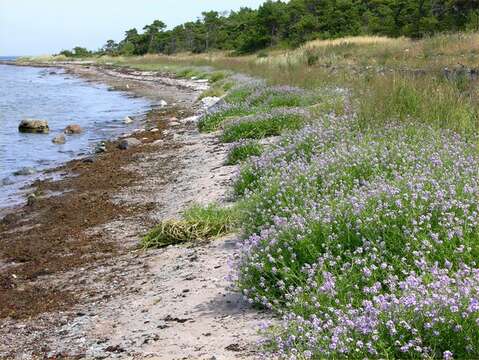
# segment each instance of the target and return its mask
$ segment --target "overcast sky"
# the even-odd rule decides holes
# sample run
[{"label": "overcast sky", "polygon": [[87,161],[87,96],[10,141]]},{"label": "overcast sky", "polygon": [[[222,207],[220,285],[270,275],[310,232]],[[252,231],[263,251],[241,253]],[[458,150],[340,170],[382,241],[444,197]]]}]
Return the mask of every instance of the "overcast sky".
[{"label": "overcast sky", "polygon": [[135,27],[139,29],[156,19],[162,20],[170,27],[195,19],[204,11],[209,10],[225,11],[245,6],[256,8],[265,0],[0,0],[0,56],[25,55],[38,55],[55,53],[63,49],[69,49],[75,46],[83,46],[93,50],[99,48],[109,39],[120,40],[125,30]]}]

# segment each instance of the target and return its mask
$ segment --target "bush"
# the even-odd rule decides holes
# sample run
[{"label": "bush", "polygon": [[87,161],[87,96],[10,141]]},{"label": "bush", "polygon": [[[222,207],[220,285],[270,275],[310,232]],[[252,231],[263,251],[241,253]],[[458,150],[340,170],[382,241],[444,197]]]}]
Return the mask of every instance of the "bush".
[{"label": "bush", "polygon": [[262,146],[256,142],[250,141],[246,142],[241,142],[235,145],[230,151],[228,157],[226,161],[226,165],[236,165],[252,156],[257,156],[261,155],[262,151]]},{"label": "bush", "polygon": [[218,130],[222,124],[226,119],[240,116],[250,114],[252,110],[247,108],[243,106],[238,105],[236,106],[227,106],[215,112],[208,114],[199,120],[198,127],[201,132],[210,132]]},{"label": "bush", "polygon": [[280,112],[275,113],[254,115],[250,117],[243,118],[227,123],[224,127],[222,138],[223,142],[231,142],[238,141],[242,139],[259,139],[267,137],[280,135],[284,130],[296,130],[305,124],[305,116],[298,113]]}]

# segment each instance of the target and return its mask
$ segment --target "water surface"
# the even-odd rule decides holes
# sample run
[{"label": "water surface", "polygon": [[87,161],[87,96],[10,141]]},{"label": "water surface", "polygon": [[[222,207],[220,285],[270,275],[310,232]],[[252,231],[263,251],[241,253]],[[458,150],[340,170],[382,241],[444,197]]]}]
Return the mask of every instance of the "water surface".
[{"label": "water surface", "polygon": [[[127,116],[137,116],[145,113],[152,106],[146,99],[133,98],[122,92],[110,91],[106,85],[93,84],[67,74],[60,69],[23,67],[0,65],[0,208],[14,204],[20,200],[16,192],[23,185],[32,180],[32,177],[16,177],[11,174],[24,167],[32,167],[39,171],[59,165],[82,154],[91,153],[97,142],[115,137],[132,128],[135,124],[128,126],[123,124],[123,119]],[[33,118],[44,119],[49,122],[50,134],[24,134],[18,132],[18,125],[23,118]],[[63,145],[54,145],[51,140],[54,136],[61,133],[68,124],[79,124],[83,129],[83,134],[66,136],[67,142]],[[2,180],[6,178],[14,180],[14,185],[3,185]]]}]

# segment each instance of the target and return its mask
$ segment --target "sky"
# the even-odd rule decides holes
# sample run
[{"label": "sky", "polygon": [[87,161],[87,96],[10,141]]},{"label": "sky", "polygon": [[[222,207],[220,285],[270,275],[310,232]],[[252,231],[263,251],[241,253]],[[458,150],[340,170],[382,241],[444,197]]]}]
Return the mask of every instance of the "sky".
[{"label": "sky", "polygon": [[187,21],[194,20],[201,15],[202,11],[211,10],[222,11],[239,9],[244,6],[256,8],[265,0],[0,0],[0,56],[43,55],[57,53],[63,49],[70,49],[76,46],[82,46],[91,49],[99,49],[109,38],[118,41],[122,39],[124,31],[134,27],[140,30],[155,19],[159,19],[166,23],[170,28]]}]

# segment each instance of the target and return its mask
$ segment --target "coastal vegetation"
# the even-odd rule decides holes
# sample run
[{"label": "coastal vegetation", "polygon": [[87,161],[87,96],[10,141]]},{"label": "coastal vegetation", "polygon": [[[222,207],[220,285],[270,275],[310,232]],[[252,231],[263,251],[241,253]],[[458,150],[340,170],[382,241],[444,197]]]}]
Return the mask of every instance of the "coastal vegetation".
[{"label": "coastal vegetation", "polygon": [[115,66],[147,66],[179,73],[181,68],[247,73],[256,77],[239,81],[229,74],[219,81],[236,83],[224,96],[225,103],[200,120],[200,131],[216,132],[222,141],[233,142],[228,163],[239,164],[240,170],[232,190],[236,209],[234,217],[243,239],[235,259],[233,281],[250,303],[274,312],[282,320],[264,329],[264,352],[287,359],[358,358],[399,358],[464,359],[479,356],[479,300],[478,239],[477,174],[479,170],[477,79],[474,66],[478,61],[473,46],[478,34],[456,33],[413,41],[406,38],[363,37],[313,41],[296,50],[287,51],[271,50],[267,56],[230,57],[220,53],[207,55],[151,56],[119,59]]},{"label": "coastal vegetation", "polygon": [[263,329],[265,353],[285,359],[379,358],[384,359],[463,359],[479,357],[479,209],[477,204],[479,163],[478,143],[479,111],[478,77],[479,44],[477,3],[461,1],[345,1],[341,2],[294,0],[287,3],[268,1],[257,10],[243,9],[225,16],[206,12],[200,20],[168,31],[161,21],[146,27],[143,34],[130,30],[124,40],[105,49],[93,60],[105,66],[123,67],[210,79],[210,93],[223,97],[223,103],[201,118],[198,125],[201,132],[215,132],[220,140],[232,146],[226,163],[240,168],[232,188],[234,204],[198,206],[186,211],[180,221],[164,221],[143,238],[144,247],[157,247],[189,241],[194,242],[236,231],[242,236],[231,273],[236,287],[251,304],[272,311],[281,320]]},{"label": "coastal vegetation", "polygon": [[[407,36],[413,38],[418,38],[446,31],[473,31],[479,29],[479,4],[475,1],[453,0],[377,0],[373,1],[355,0],[303,0],[277,1],[267,0],[257,10],[244,7],[237,11],[222,13],[215,11],[204,11],[198,20],[187,22],[170,29],[159,19],[145,26],[141,31],[135,28],[127,30],[123,39],[117,43],[113,40],[108,40],[98,54],[117,55],[171,54],[182,52],[204,53],[213,50],[225,50],[240,54],[249,53],[269,47],[296,47],[310,40],[337,38],[347,36],[370,35],[383,35],[391,37]],[[61,52],[67,56],[88,56],[87,50],[77,47],[73,52],[67,51]]]}]

